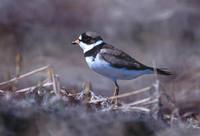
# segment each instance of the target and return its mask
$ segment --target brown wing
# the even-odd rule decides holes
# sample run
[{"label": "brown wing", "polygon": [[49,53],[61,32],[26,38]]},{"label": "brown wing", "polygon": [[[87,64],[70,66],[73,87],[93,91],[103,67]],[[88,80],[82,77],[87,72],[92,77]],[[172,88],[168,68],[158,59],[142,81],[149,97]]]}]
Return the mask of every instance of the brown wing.
[{"label": "brown wing", "polygon": [[150,67],[146,66],[143,64],[142,64],[134,59],[130,56],[124,52],[118,49],[117,49],[110,45],[106,45],[101,49],[100,54],[102,58],[103,59],[111,64],[113,67],[122,68],[138,70],[152,69]]}]

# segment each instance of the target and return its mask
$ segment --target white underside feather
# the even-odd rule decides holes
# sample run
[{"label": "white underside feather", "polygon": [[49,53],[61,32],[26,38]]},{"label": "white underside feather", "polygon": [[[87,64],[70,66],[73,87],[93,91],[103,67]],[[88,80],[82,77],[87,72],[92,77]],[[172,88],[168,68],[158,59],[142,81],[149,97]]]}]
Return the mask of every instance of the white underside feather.
[{"label": "white underside feather", "polygon": [[112,67],[109,63],[104,60],[101,59],[98,53],[95,59],[93,58],[95,57],[90,56],[92,57],[86,57],[86,61],[89,67],[96,72],[102,75],[111,79],[112,80],[118,80],[118,79],[122,80],[126,80],[133,79],[144,74],[150,74],[154,72],[151,70],[130,70],[123,68],[118,68]]}]

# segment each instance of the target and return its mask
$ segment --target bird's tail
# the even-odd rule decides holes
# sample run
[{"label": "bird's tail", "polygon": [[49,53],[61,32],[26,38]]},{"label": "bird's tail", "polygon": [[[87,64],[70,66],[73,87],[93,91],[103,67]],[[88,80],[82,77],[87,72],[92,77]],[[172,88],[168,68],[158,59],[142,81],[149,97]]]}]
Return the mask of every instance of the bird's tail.
[{"label": "bird's tail", "polygon": [[157,69],[153,69],[157,74],[166,75],[171,75],[173,74],[166,69],[162,69],[156,68]]}]

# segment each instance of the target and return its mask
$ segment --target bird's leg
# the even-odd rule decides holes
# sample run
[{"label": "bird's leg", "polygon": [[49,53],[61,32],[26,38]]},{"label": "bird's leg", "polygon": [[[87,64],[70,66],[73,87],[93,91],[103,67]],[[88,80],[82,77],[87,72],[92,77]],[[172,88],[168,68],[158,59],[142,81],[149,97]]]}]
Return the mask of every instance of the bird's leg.
[{"label": "bird's leg", "polygon": [[[117,80],[114,81],[115,87],[115,88],[113,96],[117,96],[119,93],[119,87],[117,81]],[[115,101],[113,98],[112,103],[113,103],[116,105],[118,105],[118,98],[115,98]],[[114,102],[115,102],[116,103],[114,103]]]},{"label": "bird's leg", "polygon": [[115,91],[114,96],[117,96],[119,93],[119,87],[117,81],[113,82],[115,83]]}]

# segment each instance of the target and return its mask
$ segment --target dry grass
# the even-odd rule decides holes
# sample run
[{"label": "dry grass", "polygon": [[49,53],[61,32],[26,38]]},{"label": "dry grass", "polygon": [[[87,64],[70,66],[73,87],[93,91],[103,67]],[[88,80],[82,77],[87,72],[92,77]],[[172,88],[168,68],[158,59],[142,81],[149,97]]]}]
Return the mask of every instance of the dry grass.
[{"label": "dry grass", "polygon": [[[144,113],[154,117],[154,119],[163,121],[167,124],[171,126],[176,125],[181,123],[178,122],[182,122],[186,126],[192,128],[200,128],[200,121],[199,114],[196,110],[190,109],[182,111],[183,107],[180,108],[172,98],[165,93],[160,85],[159,80],[156,80],[155,83],[150,86],[137,90],[115,96],[108,97],[98,96],[92,91],[92,86],[90,82],[85,82],[81,92],[76,93],[72,90],[65,89],[60,87],[60,82],[58,77],[55,73],[54,69],[50,66],[45,66],[40,68],[39,68],[27,73],[23,74],[4,82],[0,83],[0,88],[3,88],[0,93],[2,98],[9,101],[13,99],[17,98],[17,101],[21,101],[34,98],[35,103],[40,103],[45,100],[45,105],[52,105],[62,103],[66,103],[63,105],[70,105],[75,106],[79,105],[88,110],[86,111],[105,112],[117,111],[126,112],[133,112],[142,114]],[[15,86],[17,81],[21,80],[25,78],[30,77],[35,74],[39,74],[40,73],[46,73],[46,78],[44,81],[40,82],[36,85],[21,89],[17,89],[14,91],[7,90],[12,86]],[[118,105],[113,105],[110,100],[114,99],[125,98],[136,95],[140,95],[147,92],[150,94],[148,97],[137,100],[133,100],[132,102],[126,103],[120,100]],[[167,104],[171,104],[171,113],[163,109],[162,100],[160,100],[164,98],[167,100]],[[47,95],[50,98],[46,99]]]}]

